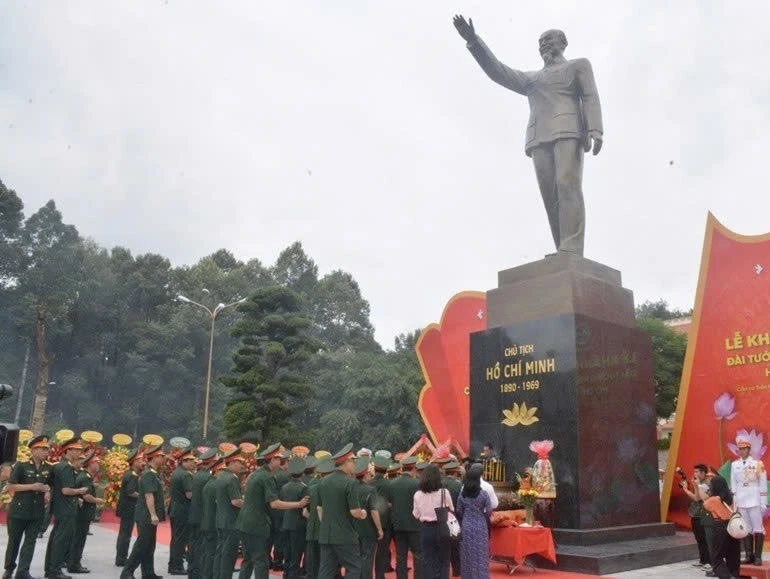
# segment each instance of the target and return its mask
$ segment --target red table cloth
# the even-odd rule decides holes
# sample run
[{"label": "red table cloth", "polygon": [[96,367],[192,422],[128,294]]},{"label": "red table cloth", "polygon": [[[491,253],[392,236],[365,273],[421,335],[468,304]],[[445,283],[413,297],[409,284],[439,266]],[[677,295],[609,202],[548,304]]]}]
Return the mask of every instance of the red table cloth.
[{"label": "red table cloth", "polygon": [[522,562],[527,555],[538,554],[556,564],[556,554],[551,529],[544,527],[492,527],[490,538],[490,550],[493,557],[511,558],[518,563]]}]

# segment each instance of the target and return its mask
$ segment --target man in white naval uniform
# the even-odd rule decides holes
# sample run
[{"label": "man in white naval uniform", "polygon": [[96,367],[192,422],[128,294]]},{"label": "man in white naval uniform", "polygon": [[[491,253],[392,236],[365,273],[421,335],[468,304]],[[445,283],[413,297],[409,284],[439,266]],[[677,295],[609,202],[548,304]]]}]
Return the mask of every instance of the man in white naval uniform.
[{"label": "man in white naval uniform", "polygon": [[751,533],[744,540],[744,548],[746,552],[746,559],[743,563],[761,565],[764,538],[763,515],[768,506],[767,493],[767,475],[762,461],[750,456],[751,444],[748,440],[741,438],[736,441],[740,458],[732,462],[730,486],[734,496],[734,507],[738,509]]}]

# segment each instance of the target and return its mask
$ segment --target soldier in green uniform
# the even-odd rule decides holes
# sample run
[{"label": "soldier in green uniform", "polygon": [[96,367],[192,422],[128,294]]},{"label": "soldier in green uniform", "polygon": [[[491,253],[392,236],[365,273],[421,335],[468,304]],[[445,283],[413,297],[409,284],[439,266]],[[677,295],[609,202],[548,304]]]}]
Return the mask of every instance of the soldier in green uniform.
[{"label": "soldier in green uniform", "polygon": [[76,487],[86,487],[87,491],[82,497],[76,518],[76,527],[70,550],[67,569],[71,573],[90,573],[88,569],[82,566],[82,557],[90,527],[90,523],[95,519],[97,505],[105,504],[104,499],[96,497],[96,486],[94,478],[99,472],[101,465],[98,455],[93,450],[82,458],[82,469],[78,474],[75,482]]},{"label": "soldier in green uniform", "polygon": [[[51,466],[45,461],[50,450],[48,436],[42,435],[30,440],[28,444],[32,456],[30,462],[16,462],[10,476],[7,490],[14,492],[7,521],[8,541],[6,552],[3,579],[10,579],[15,568],[18,555],[19,559],[16,574],[17,579],[32,579],[29,572],[41,521],[45,511],[45,503],[50,500]],[[22,547],[22,537],[24,542]]]},{"label": "soldier in green uniform", "polygon": [[[282,529],[286,534],[285,572],[283,576],[287,579],[295,579],[300,576],[300,566],[305,551],[306,535],[306,521],[302,513],[303,507],[285,510]],[[290,460],[288,464],[288,472],[291,478],[279,491],[279,498],[285,502],[295,502],[299,504],[304,497],[308,496],[307,485],[301,480],[305,469],[305,459],[297,457]]]},{"label": "soldier in green uniform", "polygon": [[[453,460],[443,464],[443,470],[445,475],[443,485],[449,491],[453,505],[457,505],[458,498],[462,488],[462,483],[459,470],[461,466],[459,462]],[[450,554],[451,567],[452,577],[459,577],[461,572],[460,561],[460,543],[457,541],[451,541]]]},{"label": "soldier in green uniform", "polygon": [[217,539],[216,516],[216,481],[225,468],[225,461],[221,458],[213,463],[211,470],[212,476],[205,484],[202,493],[202,512],[200,528],[202,549],[201,558],[201,577],[206,579],[215,578],[214,569],[220,569],[220,560],[216,555]]},{"label": "soldier in green uniform", "polygon": [[321,480],[336,469],[334,461],[330,457],[320,460],[316,468],[317,477],[310,481],[308,487],[309,503],[305,510],[307,513],[307,524],[305,558],[306,558],[306,574],[309,579],[317,579],[320,565],[320,547],[318,542],[320,526],[320,522],[318,516],[318,493]]},{"label": "soldier in green uniform", "polygon": [[245,470],[244,458],[238,447],[224,457],[226,468],[215,484],[216,510],[217,544],[217,555],[220,563],[219,570],[214,567],[214,578],[230,579],[234,571],[238,552],[239,536],[236,527],[236,522],[240,510],[244,503],[239,475]]},{"label": "soldier in green uniform", "polygon": [[139,479],[138,489],[139,495],[136,506],[135,517],[138,530],[138,536],[132,548],[119,579],[130,579],[134,577],[133,572],[137,567],[141,566],[142,577],[146,579],[160,577],[155,574],[154,567],[154,555],[156,543],[157,525],[165,519],[165,498],[163,486],[159,471],[164,465],[166,457],[160,444],[145,451],[145,456],[147,460],[147,467]]},{"label": "soldier in green uniform", "polygon": [[[304,472],[301,478],[302,482],[308,487],[307,494],[309,494],[309,487],[312,482],[316,480],[315,473],[318,461],[314,456],[307,456],[305,459],[305,467]],[[307,552],[307,539],[308,507],[305,507],[302,511],[302,516],[305,522],[304,555],[302,559],[302,563],[300,569],[300,576],[307,576],[307,561],[308,557]]]},{"label": "soldier in green uniform", "polygon": [[391,571],[391,541],[392,537],[390,507],[387,488],[389,484],[387,476],[387,471],[390,465],[390,457],[376,453],[374,459],[374,469],[375,473],[372,484],[376,492],[375,498],[377,510],[380,517],[383,534],[382,538],[378,541],[375,558],[375,579],[384,579],[385,573]]},{"label": "soldier in green uniform", "polygon": [[61,442],[62,460],[52,467],[52,505],[51,509],[54,519],[54,525],[50,534],[45,559],[45,575],[50,579],[65,579],[70,576],[63,574],[62,569],[67,562],[70,548],[75,531],[78,508],[78,497],[82,497],[87,491],[87,487],[76,487],[76,480],[77,471],[74,465],[78,460],[84,448],[80,441],[74,438]]},{"label": "soldier in green uniform", "polygon": [[171,475],[169,493],[170,497],[169,512],[171,527],[170,553],[169,557],[168,570],[169,575],[187,575],[183,562],[189,539],[190,530],[188,521],[192,491],[193,471],[197,463],[192,448],[185,450],[178,459],[177,467]]},{"label": "soldier in green uniform", "polygon": [[417,461],[415,457],[408,457],[401,460],[402,474],[390,482],[388,489],[390,502],[392,506],[392,522],[394,538],[396,546],[396,573],[397,579],[407,579],[407,563],[408,551],[412,552],[414,563],[414,579],[422,579],[423,573],[422,566],[420,528],[419,523],[413,515],[413,497],[418,488],[418,482],[414,477],[415,467]]},{"label": "soldier in green uniform", "polygon": [[357,519],[366,519],[366,509],[361,508],[355,482],[352,477],[355,470],[355,464],[353,460],[352,444],[349,444],[332,456],[336,467],[335,471],[323,479],[319,485],[319,504],[317,508],[320,521],[319,541],[320,549],[320,560],[319,579],[333,579],[338,573],[340,567],[344,567],[346,571],[345,576],[351,579],[359,579],[361,572],[361,558],[358,534],[354,524]]},{"label": "soldier in green uniform", "polygon": [[201,454],[198,458],[199,463],[197,472],[193,476],[188,522],[190,528],[189,545],[188,549],[189,555],[188,575],[189,579],[201,579],[201,563],[203,550],[202,535],[200,528],[203,514],[203,490],[207,482],[212,478],[211,469],[217,458],[216,449],[210,449]]},{"label": "soldier in green uniform", "polygon": [[239,576],[240,579],[248,579],[254,574],[255,579],[268,579],[270,566],[270,553],[272,529],[272,509],[282,510],[304,508],[308,502],[307,497],[294,503],[279,500],[274,473],[284,469],[287,461],[280,449],[280,442],[266,448],[259,456],[264,465],[249,475],[246,482],[244,506],[238,516],[237,527],[243,544],[244,558]]},{"label": "soldier in green uniform", "polygon": [[[278,571],[285,571],[286,560],[287,534],[283,529],[283,525],[284,511],[280,509],[271,509],[272,525],[272,558],[271,569]],[[276,480],[276,486],[279,491],[290,479],[287,469],[287,464],[291,454],[282,451],[282,458],[286,460],[280,468],[272,474]]]},{"label": "soldier in green uniform", "polygon": [[116,543],[116,566],[123,567],[127,558],[131,538],[135,524],[135,511],[138,495],[138,484],[139,476],[143,470],[145,465],[144,455],[137,448],[129,453],[127,460],[129,467],[122,478],[116,510],[116,514],[120,519],[120,525]]},{"label": "soldier in green uniform", "polygon": [[372,579],[375,556],[378,542],[384,535],[377,505],[377,495],[375,487],[371,483],[372,477],[370,467],[370,460],[368,456],[362,456],[355,462],[355,475],[359,497],[359,503],[366,512],[367,518],[356,521],[356,528],[358,533],[361,556],[361,579]]}]

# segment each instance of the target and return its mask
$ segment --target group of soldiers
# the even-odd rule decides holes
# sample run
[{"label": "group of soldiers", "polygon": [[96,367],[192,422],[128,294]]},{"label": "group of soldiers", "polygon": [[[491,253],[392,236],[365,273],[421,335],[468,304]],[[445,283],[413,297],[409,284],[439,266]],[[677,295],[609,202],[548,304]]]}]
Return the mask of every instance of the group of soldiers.
[{"label": "group of soldiers", "polygon": [[32,458],[27,462],[18,461],[14,466],[8,482],[8,490],[13,492],[7,521],[8,541],[5,558],[3,579],[10,579],[15,571],[15,579],[33,579],[30,570],[37,538],[46,516],[47,506],[54,518],[54,525],[50,535],[45,554],[45,577],[52,579],[67,579],[71,577],[63,572],[64,567],[72,574],[90,573],[81,563],[90,525],[95,516],[97,506],[104,504],[104,500],[96,496],[95,477],[100,469],[99,456],[93,451],[84,452],[85,448],[79,440],[72,439],[61,442],[62,460],[53,465],[46,461],[50,451],[49,437],[42,435],[31,439],[28,444]]},{"label": "group of soldiers", "polygon": [[[395,463],[385,450],[372,456],[365,448],[355,454],[351,443],[334,454],[321,451],[314,456],[294,457],[278,443],[270,445],[257,455],[258,468],[244,479],[246,458],[239,448],[221,456],[214,449],[198,454],[189,449],[180,456],[170,480],[168,516],[172,527],[168,574],[186,575],[192,579],[230,579],[236,571],[237,558],[242,557],[238,578],[267,579],[270,570],[282,570],[285,578],[334,579],[344,567],[346,578],[383,578],[386,572],[395,571],[391,563],[391,542],[396,543],[396,577],[407,579],[407,556],[411,550],[416,579],[422,576],[418,522],[412,514],[413,498],[418,486],[416,476],[428,463],[420,463],[412,456]],[[134,451],[129,457],[130,470],[124,476],[116,512],[121,519],[116,549],[116,565],[124,567],[120,579],[129,579],[140,566],[143,578],[158,577],[153,570],[157,523],[165,519],[165,499],[158,471],[166,459],[161,447],[156,447],[141,453]],[[448,458],[435,460],[444,469],[446,486],[455,500],[461,489],[461,463]],[[134,523],[138,529],[138,536],[129,554],[129,545]],[[459,554],[453,556],[454,575],[459,575]]]},{"label": "group of soldiers", "polygon": [[[145,579],[158,578],[153,565],[158,523],[170,518],[171,537],[168,573],[198,579],[231,579],[239,557],[243,556],[238,577],[267,579],[270,570],[282,570],[285,578],[334,579],[345,569],[345,578],[380,578],[395,570],[397,579],[407,579],[407,554],[412,553],[415,579],[422,577],[419,523],[412,514],[418,474],[428,463],[409,456],[396,463],[387,451],[353,453],[352,443],[333,454],[323,451],[304,457],[293,456],[277,442],[257,454],[257,469],[246,477],[246,457],[239,447],[223,456],[214,449],[199,453],[187,448],[175,457],[177,465],[170,478],[168,502],[160,473],[169,460],[161,445],[128,454],[129,469],[123,477],[116,512],[121,521],[116,544],[116,566],[122,567],[121,579],[132,578],[138,568]],[[71,574],[90,573],[81,562],[90,524],[103,500],[96,496],[95,479],[100,468],[99,457],[75,438],[61,443],[62,460],[54,465],[47,462],[50,446],[48,436],[37,436],[30,441],[31,460],[14,464],[8,487],[13,493],[8,519],[8,541],[3,578],[32,579],[29,568],[48,507],[54,520],[45,555],[45,576],[50,579],[69,579]],[[433,460],[443,470],[445,485],[455,502],[461,489],[462,465],[451,457]],[[453,575],[459,575],[459,553],[454,550],[452,560]],[[391,543],[396,544],[396,566],[392,566]],[[138,536],[129,550],[131,538],[136,526]]]}]

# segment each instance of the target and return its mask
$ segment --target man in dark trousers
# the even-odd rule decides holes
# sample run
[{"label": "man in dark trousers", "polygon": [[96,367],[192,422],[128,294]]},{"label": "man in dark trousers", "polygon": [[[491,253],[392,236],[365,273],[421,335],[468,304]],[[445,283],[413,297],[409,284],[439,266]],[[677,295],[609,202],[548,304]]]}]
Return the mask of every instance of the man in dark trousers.
[{"label": "man in dark trousers", "polygon": [[391,507],[387,488],[390,482],[387,477],[387,471],[391,463],[389,456],[375,454],[374,461],[374,469],[375,473],[372,483],[376,491],[375,499],[378,512],[380,517],[383,536],[378,542],[375,558],[375,579],[384,579],[385,573],[390,572],[391,552],[390,546],[392,538],[391,525]]},{"label": "man in dark trousers", "polygon": [[[273,535],[272,536],[272,559],[271,570],[284,571],[286,563],[287,533],[283,529],[284,510],[278,509],[271,509]],[[276,486],[279,491],[289,480],[289,476],[287,470],[287,465],[288,461],[291,456],[288,452],[281,450],[281,458],[284,460],[283,467],[274,472],[273,475],[276,481]]]},{"label": "man in dark trousers", "polygon": [[367,455],[358,458],[355,464],[355,476],[357,483],[357,491],[359,495],[359,503],[366,512],[367,518],[356,520],[356,528],[359,535],[359,541],[361,556],[361,579],[373,579],[374,560],[378,541],[383,538],[383,531],[379,514],[377,509],[376,490],[371,483],[370,459]]},{"label": "man in dark trousers", "polygon": [[287,461],[282,452],[279,443],[274,443],[260,453],[259,460],[263,465],[247,477],[243,509],[239,513],[236,525],[243,545],[244,557],[239,576],[240,579],[250,579],[253,574],[256,579],[268,579],[270,567],[270,548],[272,544],[272,510],[302,509],[309,503],[306,497],[296,502],[280,501],[274,474],[285,469]]},{"label": "man in dark trousers", "polygon": [[76,518],[76,527],[69,555],[67,568],[70,573],[76,574],[89,573],[88,569],[82,566],[82,556],[91,524],[96,514],[97,505],[102,505],[106,502],[101,498],[96,497],[95,491],[96,487],[95,477],[98,475],[101,465],[98,455],[94,451],[90,451],[82,459],[82,469],[78,474],[75,483],[77,487],[86,487],[87,491],[82,498]]},{"label": "man in dark trousers", "polygon": [[[306,520],[302,513],[303,506],[284,511],[282,530],[286,533],[285,567],[284,578],[289,579],[297,579],[300,575],[300,567],[305,550],[306,540]],[[279,491],[279,498],[285,502],[294,502],[299,504],[304,497],[309,496],[307,486],[302,480],[305,468],[305,459],[297,457],[290,460],[288,464],[288,472],[291,478]]]},{"label": "man in dark trousers", "polygon": [[224,457],[226,468],[215,483],[217,543],[217,554],[220,564],[219,571],[214,567],[214,577],[231,578],[234,572],[240,539],[236,525],[239,512],[244,504],[241,484],[239,476],[245,469],[244,458],[240,449],[238,447]]},{"label": "man in dark trousers", "polygon": [[[14,493],[7,522],[8,540],[6,551],[3,579],[10,579],[16,565],[16,558],[19,557],[16,575],[17,579],[32,579],[29,572],[41,521],[45,511],[45,503],[50,500],[51,466],[45,462],[50,450],[48,436],[42,435],[30,440],[28,446],[32,454],[30,462],[16,462],[11,473],[7,490]],[[22,537],[24,542],[22,547]]]},{"label": "man in dark trousers", "polygon": [[192,494],[193,471],[195,467],[196,461],[193,449],[189,448],[183,451],[177,462],[177,467],[171,475],[169,493],[170,497],[169,514],[171,525],[170,553],[169,557],[168,570],[169,575],[188,575],[183,563],[189,539],[189,513]]},{"label": "man in dark trousers", "polygon": [[318,539],[319,539],[320,523],[318,515],[318,502],[320,483],[322,479],[335,470],[335,465],[331,457],[327,457],[320,460],[315,470],[317,477],[308,483],[308,488],[309,502],[305,510],[307,514],[307,522],[306,545],[305,551],[306,555],[306,574],[309,579],[317,579],[320,567],[320,549]]},{"label": "man in dark trousers", "polygon": [[133,571],[140,566],[143,579],[154,579],[161,576],[156,575],[154,569],[154,555],[156,543],[157,525],[165,519],[165,498],[163,486],[159,471],[165,463],[166,457],[160,444],[145,451],[145,456],[148,463],[147,467],[140,478],[138,487],[139,497],[137,501],[135,518],[138,530],[138,536],[134,544],[119,579],[134,579]]},{"label": "man in dark trousers", "polygon": [[217,458],[216,448],[205,451],[199,457],[198,471],[193,475],[190,506],[188,520],[190,531],[188,550],[189,556],[188,575],[189,579],[201,579],[201,566],[203,547],[201,528],[201,524],[203,513],[203,490],[207,482],[212,478],[211,469]]},{"label": "man in dark trousers", "polygon": [[319,486],[319,504],[317,508],[320,521],[319,539],[320,551],[320,562],[319,579],[334,579],[341,567],[345,568],[345,577],[352,579],[359,579],[361,574],[361,558],[358,534],[355,527],[355,521],[365,519],[367,515],[365,509],[361,508],[355,482],[352,477],[355,470],[354,455],[352,451],[353,445],[349,444],[332,456],[336,466],[336,470],[323,479]]},{"label": "man in dark trousers", "polygon": [[78,498],[86,494],[88,488],[76,486],[77,471],[75,466],[84,448],[81,442],[75,438],[61,442],[62,460],[52,468],[52,505],[51,509],[54,519],[54,525],[49,537],[45,560],[45,574],[48,579],[66,579],[70,577],[62,572],[62,568],[66,565],[72,541],[75,531],[78,508]]},{"label": "man in dark trousers", "polygon": [[394,539],[396,546],[396,573],[397,579],[407,579],[407,563],[408,551],[412,552],[414,563],[414,579],[422,579],[423,575],[421,551],[420,527],[418,521],[413,515],[413,497],[418,488],[418,483],[414,476],[417,461],[415,457],[408,457],[401,460],[402,474],[391,481],[388,489],[390,502],[392,506],[392,523]]},{"label": "man in dark trousers", "polygon": [[201,570],[200,574],[202,578],[215,578],[214,569],[220,569],[220,559],[216,555],[217,539],[216,516],[216,482],[218,478],[225,469],[224,459],[220,458],[214,462],[211,468],[212,477],[205,483],[202,493],[202,511],[200,527],[202,551],[201,556]]},{"label": "man in dark trousers", "polygon": [[127,459],[129,467],[122,478],[118,501],[116,507],[116,514],[120,519],[120,525],[116,543],[116,566],[121,567],[125,565],[135,524],[135,512],[137,499],[139,495],[138,490],[139,477],[145,466],[144,455],[136,449],[129,453]]}]

